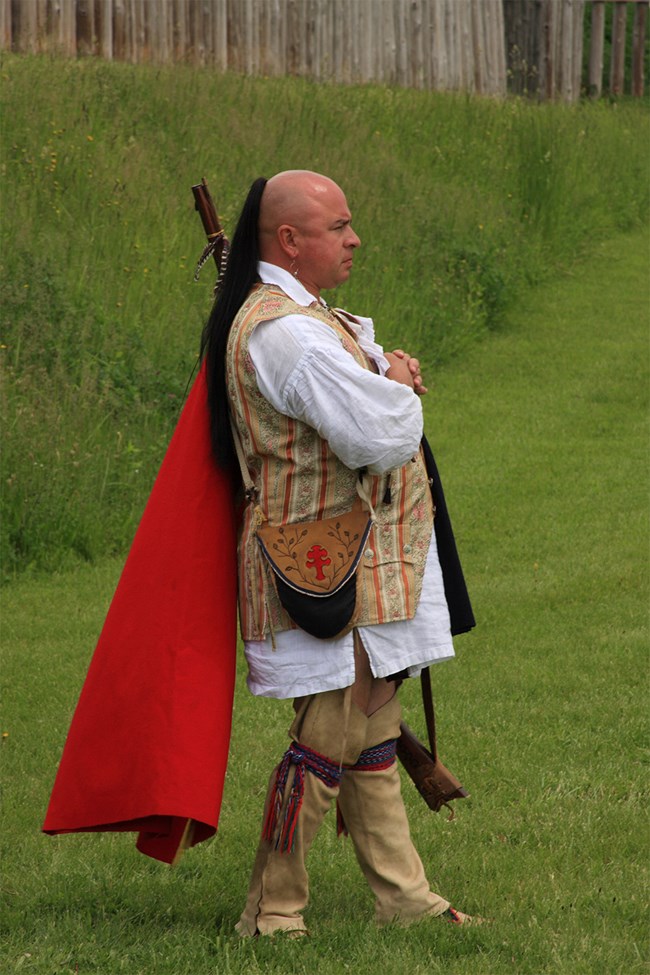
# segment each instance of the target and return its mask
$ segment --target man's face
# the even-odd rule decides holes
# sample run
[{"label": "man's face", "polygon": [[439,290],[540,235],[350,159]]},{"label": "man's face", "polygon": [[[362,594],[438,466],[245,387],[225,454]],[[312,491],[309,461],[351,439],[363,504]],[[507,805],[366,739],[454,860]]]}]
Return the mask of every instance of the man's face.
[{"label": "man's face", "polygon": [[298,279],[312,293],[318,297],[321,290],[329,290],[346,281],[350,274],[354,250],[361,244],[351,225],[351,216],[344,194],[334,183],[325,186],[313,196],[299,225],[294,230],[294,240],[299,252],[296,261]]}]

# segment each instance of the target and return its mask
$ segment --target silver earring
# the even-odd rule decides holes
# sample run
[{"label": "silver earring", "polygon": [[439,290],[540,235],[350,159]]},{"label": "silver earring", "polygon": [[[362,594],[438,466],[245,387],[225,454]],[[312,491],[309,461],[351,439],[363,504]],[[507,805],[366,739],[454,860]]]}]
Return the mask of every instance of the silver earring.
[{"label": "silver earring", "polygon": [[292,259],[290,266],[290,271],[296,279],[297,277],[298,279],[298,272],[299,274],[298,268],[294,259]]}]

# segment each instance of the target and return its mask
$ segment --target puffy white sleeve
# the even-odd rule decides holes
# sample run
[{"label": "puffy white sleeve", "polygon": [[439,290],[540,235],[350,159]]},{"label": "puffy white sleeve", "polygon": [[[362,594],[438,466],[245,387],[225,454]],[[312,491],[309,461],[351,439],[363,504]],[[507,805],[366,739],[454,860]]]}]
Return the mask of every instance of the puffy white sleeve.
[{"label": "puffy white sleeve", "polygon": [[[367,467],[371,473],[380,474],[404,464],[417,453],[423,430],[422,408],[419,397],[408,387],[362,368],[342,346],[336,335],[327,325],[307,316],[292,315],[259,324],[251,336],[249,351],[261,393],[279,412],[306,423],[317,431],[343,463],[352,470]],[[375,344],[373,335],[373,360],[383,359],[382,349]],[[381,371],[385,371],[385,360],[377,362]]]}]

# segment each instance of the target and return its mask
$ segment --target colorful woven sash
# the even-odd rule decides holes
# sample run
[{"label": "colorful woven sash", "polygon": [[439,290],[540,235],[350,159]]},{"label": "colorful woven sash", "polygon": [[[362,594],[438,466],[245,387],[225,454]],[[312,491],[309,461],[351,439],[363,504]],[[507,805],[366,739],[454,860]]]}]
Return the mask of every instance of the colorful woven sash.
[{"label": "colorful woven sash", "polygon": [[[379,771],[389,768],[396,760],[396,740],[392,739],[363,751],[354,765],[341,766],[306,746],[293,741],[285,754],[278,768],[263,827],[262,837],[269,842],[275,841],[275,849],[282,853],[292,853],[294,846],[299,814],[304,796],[305,771],[309,771],[322,780],[327,787],[333,789],[338,786],[344,772],[358,772]],[[278,830],[289,772],[293,765],[296,770],[281,824]],[[337,806],[337,833],[347,833],[341,812]]]}]

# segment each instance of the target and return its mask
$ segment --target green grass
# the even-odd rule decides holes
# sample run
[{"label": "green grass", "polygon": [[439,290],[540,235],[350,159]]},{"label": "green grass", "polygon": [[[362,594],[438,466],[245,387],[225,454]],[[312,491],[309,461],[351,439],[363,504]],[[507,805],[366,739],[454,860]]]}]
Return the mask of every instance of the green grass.
[{"label": "green grass", "polygon": [[[413,833],[433,884],[463,909],[495,917],[489,927],[463,930],[428,922],[406,930],[374,930],[371,901],[348,843],[336,839],[333,820],[319,834],[311,859],[312,904],[306,916],[313,934],[308,943],[240,942],[231,934],[245,895],[268,768],[284,748],[289,705],[252,699],[238,679],[232,757],[220,829],[214,841],[190,852],[174,872],[141,856],[127,836],[41,837],[38,831],[74,703],[122,563],[116,559],[37,579],[22,578],[4,590],[3,627],[5,700],[3,857],[5,934],[2,971],[54,975],[209,975],[262,973],[431,975],[640,975],[648,970],[647,673],[648,613],[648,345],[648,237],[645,231],[600,244],[580,271],[549,280],[512,309],[507,326],[451,363],[430,371],[426,426],[442,470],[479,623],[475,632],[457,641],[458,660],[434,670],[441,755],[472,793],[452,823],[427,811],[407,781],[405,789]],[[416,684],[403,688],[408,721],[423,731]]]},{"label": "green grass", "polygon": [[178,413],[210,304],[211,272],[193,286],[192,269],[204,243],[189,186],[207,176],[230,232],[251,180],[288,167],[320,169],[338,180],[346,191],[363,244],[352,279],[339,299],[352,309],[373,314],[385,345],[407,343],[432,365],[451,360],[502,324],[507,309],[523,289],[586,257],[598,241],[647,221],[649,120],[646,103],[543,105],[374,87],[333,87],[292,79],[255,79],[181,67],[163,68],[7,55],[0,58],[2,209],[0,279],[3,450],[1,562],[3,576],[54,569],[125,552]]}]

